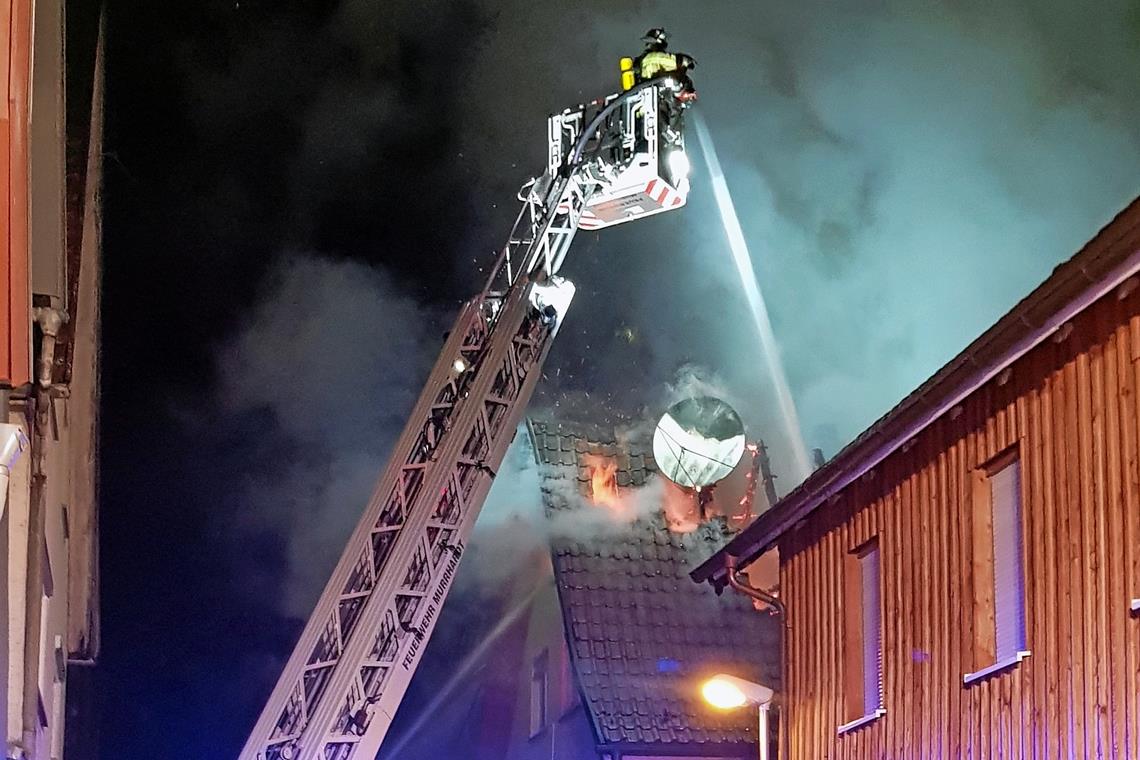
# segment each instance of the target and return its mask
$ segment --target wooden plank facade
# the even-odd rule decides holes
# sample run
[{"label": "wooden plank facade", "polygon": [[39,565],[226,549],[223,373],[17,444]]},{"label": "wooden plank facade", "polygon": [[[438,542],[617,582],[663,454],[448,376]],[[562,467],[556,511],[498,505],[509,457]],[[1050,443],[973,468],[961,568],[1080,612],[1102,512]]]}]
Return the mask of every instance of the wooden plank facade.
[{"label": "wooden plank facade", "polygon": [[[909,452],[897,452],[780,541],[781,587],[788,609],[786,677],[790,706],[788,746],[792,758],[1140,758],[1140,622],[1130,610],[1131,599],[1140,597],[1140,405],[1140,287],[1122,301],[1113,293],[1074,320],[1072,332],[1060,343],[1049,340],[1014,364],[1004,386],[996,379],[966,400],[956,418],[944,417],[918,436]],[[971,479],[978,467],[1016,444],[1020,450],[1028,659],[967,686],[962,675],[975,670]],[[844,710],[843,567],[849,552],[877,536],[882,550],[883,717],[841,736],[836,729],[848,720]]]},{"label": "wooden plank facade", "polygon": [[[787,607],[784,671],[786,715],[785,757],[808,760],[865,760],[885,758],[1140,758],[1140,614],[1136,609],[1140,589],[1140,289],[1135,273],[856,478],[809,506],[803,517],[774,515],[757,529],[725,549],[745,562],[775,544],[780,554],[780,595]],[[979,515],[978,474],[1003,457],[1019,461],[1025,658],[966,684],[963,676],[979,669],[977,642],[993,634],[993,609],[975,592],[993,582],[993,568],[976,538],[990,528]],[[881,552],[882,713],[847,731],[838,730],[852,719],[851,646],[852,553],[875,540]],[[1138,208],[1135,204],[1113,224],[1134,234]],[[715,556],[693,578],[718,583]],[[834,464],[859,474],[857,458]],[[1119,259],[1136,254],[1131,239]]]},{"label": "wooden plank facade", "polygon": [[0,42],[3,46],[0,56],[0,76],[5,88],[5,96],[0,104],[0,185],[6,199],[0,206],[0,386],[14,387],[29,382],[31,367],[31,324],[29,170],[29,117],[31,84],[32,0],[0,0]]}]

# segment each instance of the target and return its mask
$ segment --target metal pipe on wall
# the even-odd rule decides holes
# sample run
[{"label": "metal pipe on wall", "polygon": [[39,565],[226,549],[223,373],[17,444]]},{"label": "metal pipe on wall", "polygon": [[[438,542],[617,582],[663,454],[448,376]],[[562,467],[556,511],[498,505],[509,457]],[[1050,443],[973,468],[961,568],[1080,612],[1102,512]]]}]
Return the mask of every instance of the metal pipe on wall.
[{"label": "metal pipe on wall", "polygon": [[29,440],[21,428],[17,425],[5,423],[0,423],[0,516],[7,508],[7,495],[10,471],[23,452],[27,449],[30,444]]},{"label": "metal pipe on wall", "polygon": [[767,739],[769,732],[769,704],[766,703],[759,706],[758,711],[758,754],[759,760],[769,760],[769,743]]},{"label": "metal pipe on wall", "polygon": [[[737,575],[737,566],[738,560],[734,555],[725,554],[725,568],[729,586],[735,590],[767,605],[781,618],[781,629],[787,629],[787,620],[786,607],[780,599],[739,579]],[[768,728],[768,704],[761,705],[760,715],[761,731],[758,737],[759,751],[761,760],[767,760],[768,754],[767,732]],[[787,757],[787,752],[784,746],[786,739],[786,707],[781,707],[781,714],[779,744],[781,748],[780,755]],[[783,683],[787,668],[784,659],[785,648],[784,641],[784,631],[781,630],[779,649],[779,658],[781,670],[781,683]],[[786,701],[781,704],[787,705]]]},{"label": "metal pipe on wall", "polygon": [[786,624],[786,608],[780,599],[773,595],[739,579],[737,568],[737,558],[730,554],[725,554],[725,561],[726,575],[729,584],[733,589],[763,603],[773,609],[776,614],[780,615],[785,626]]}]

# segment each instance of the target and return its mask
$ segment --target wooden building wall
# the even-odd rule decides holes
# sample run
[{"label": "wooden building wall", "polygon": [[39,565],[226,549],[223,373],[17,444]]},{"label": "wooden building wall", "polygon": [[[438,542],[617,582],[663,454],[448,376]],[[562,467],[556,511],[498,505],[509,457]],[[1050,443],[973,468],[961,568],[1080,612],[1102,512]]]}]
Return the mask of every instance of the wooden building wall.
[{"label": "wooden building wall", "polygon": [[[921,433],[908,451],[899,451],[784,538],[780,546],[782,593],[789,607],[785,682],[790,705],[788,748],[796,760],[892,758],[1140,758],[1140,618],[1129,610],[1130,599],[1140,597],[1140,404],[1140,288],[1122,301],[1114,292],[1080,315],[1066,340],[1048,340],[1015,363],[1004,386],[995,379],[968,399],[955,419],[952,412]],[[971,546],[970,472],[1018,441],[1021,447],[1022,501],[1027,637],[1031,656],[1011,668],[967,687],[962,674],[974,670]],[[884,716],[840,737],[836,728],[848,720],[843,707],[843,556],[877,534],[881,545]]]},{"label": "wooden building wall", "polygon": [[31,368],[31,290],[29,272],[30,239],[29,186],[29,123],[33,2],[29,0],[0,0],[0,74],[5,96],[0,103],[0,192],[5,200],[0,203],[0,386],[19,386],[29,381]]}]

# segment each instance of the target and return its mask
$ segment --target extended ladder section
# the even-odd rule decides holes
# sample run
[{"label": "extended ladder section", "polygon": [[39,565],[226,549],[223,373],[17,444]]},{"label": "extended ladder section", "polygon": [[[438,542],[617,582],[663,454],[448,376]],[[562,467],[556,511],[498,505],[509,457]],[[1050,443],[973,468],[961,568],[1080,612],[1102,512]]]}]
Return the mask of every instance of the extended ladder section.
[{"label": "extended ladder section", "polygon": [[[464,305],[373,494],[241,754],[240,760],[337,760],[374,759],[431,635],[479,512],[539,378],[542,365],[574,294],[574,285],[556,274],[593,199],[622,195],[621,179],[652,149],[655,158],[662,153],[662,119],[679,139],[682,132],[680,111],[673,112],[676,84],[666,80],[646,83],[630,91],[554,116],[549,121],[550,164],[544,176],[523,188],[521,213],[482,291]],[[619,222],[637,217],[636,212],[621,212]]]}]

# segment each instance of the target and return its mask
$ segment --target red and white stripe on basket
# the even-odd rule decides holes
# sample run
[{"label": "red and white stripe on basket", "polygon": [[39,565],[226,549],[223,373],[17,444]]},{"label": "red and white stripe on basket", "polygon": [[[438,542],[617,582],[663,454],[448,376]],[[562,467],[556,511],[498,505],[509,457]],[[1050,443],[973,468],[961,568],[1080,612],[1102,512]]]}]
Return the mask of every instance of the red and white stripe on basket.
[{"label": "red and white stripe on basket", "polygon": [[682,204],[685,200],[680,193],[666,183],[656,178],[648,182],[645,192],[648,195],[663,208],[673,208]]},{"label": "red and white stripe on basket", "polygon": [[588,230],[600,229],[605,223],[588,210],[585,210],[580,219],[578,225],[579,229]]},{"label": "red and white stripe on basket", "polygon": [[[647,183],[642,193],[651,201],[656,204],[656,208],[650,208],[646,213],[653,213],[663,210],[671,209],[683,205],[685,199],[684,195],[660,179],[654,178]],[[587,208],[583,213],[579,221],[579,228],[586,230],[598,229],[608,224],[600,219]],[[561,204],[558,208],[558,213],[568,213],[570,207],[566,204]]]}]

